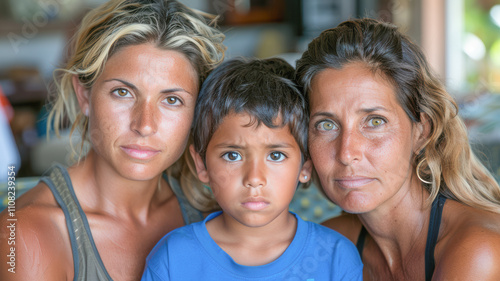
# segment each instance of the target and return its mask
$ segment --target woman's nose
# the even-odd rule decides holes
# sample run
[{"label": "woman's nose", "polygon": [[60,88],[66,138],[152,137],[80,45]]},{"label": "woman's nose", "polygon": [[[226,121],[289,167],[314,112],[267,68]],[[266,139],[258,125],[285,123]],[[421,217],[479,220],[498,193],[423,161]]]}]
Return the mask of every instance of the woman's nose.
[{"label": "woman's nose", "polygon": [[143,137],[151,135],[157,132],[157,121],[156,119],[158,115],[158,109],[152,102],[148,101],[141,101],[135,106],[134,106],[131,123],[131,129]]},{"label": "woman's nose", "polygon": [[339,137],[337,139],[338,143],[337,146],[337,150],[336,157],[339,162],[346,166],[349,166],[358,162],[362,159],[362,148],[363,146],[362,141],[363,137],[360,132],[358,132],[355,130],[346,130],[341,132]]}]

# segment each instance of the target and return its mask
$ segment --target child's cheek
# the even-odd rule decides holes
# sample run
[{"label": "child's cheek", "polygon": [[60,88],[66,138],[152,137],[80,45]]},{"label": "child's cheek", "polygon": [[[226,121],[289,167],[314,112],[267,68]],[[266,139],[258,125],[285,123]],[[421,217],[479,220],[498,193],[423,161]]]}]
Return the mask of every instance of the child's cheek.
[{"label": "child's cheek", "polygon": [[212,188],[214,195],[216,195],[223,188],[233,187],[232,186],[238,183],[231,182],[231,178],[234,181],[239,178],[238,175],[239,175],[237,167],[233,167],[230,165],[223,167],[219,167],[210,172],[210,185]]}]

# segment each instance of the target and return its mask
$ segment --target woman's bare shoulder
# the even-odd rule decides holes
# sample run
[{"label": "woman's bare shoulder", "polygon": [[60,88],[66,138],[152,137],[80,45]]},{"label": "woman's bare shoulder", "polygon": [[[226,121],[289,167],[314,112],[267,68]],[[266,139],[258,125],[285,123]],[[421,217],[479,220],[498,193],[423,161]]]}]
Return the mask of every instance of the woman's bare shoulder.
[{"label": "woman's bare shoulder", "polygon": [[[44,183],[40,183],[16,200],[15,209],[4,210],[0,215],[1,226],[0,233],[1,240],[10,241],[7,248],[9,252],[14,252],[16,258],[8,257],[2,253],[0,257],[0,280],[62,280],[67,279],[68,271],[71,275],[73,271],[71,248],[69,241],[69,236],[66,229],[64,214],[58,206],[49,189]],[[15,265],[15,275],[8,271],[11,265]],[[13,259],[14,263],[8,264]]]},{"label": "woman's bare shoulder", "polygon": [[444,230],[436,248],[435,256],[436,260],[436,267],[434,280],[500,280],[500,242],[500,214],[479,210],[450,200],[446,204],[443,219]]},{"label": "woman's bare shoulder", "polygon": [[338,232],[346,237],[354,243],[357,241],[362,225],[357,216],[358,215],[344,213],[338,216],[325,221],[321,224]]}]

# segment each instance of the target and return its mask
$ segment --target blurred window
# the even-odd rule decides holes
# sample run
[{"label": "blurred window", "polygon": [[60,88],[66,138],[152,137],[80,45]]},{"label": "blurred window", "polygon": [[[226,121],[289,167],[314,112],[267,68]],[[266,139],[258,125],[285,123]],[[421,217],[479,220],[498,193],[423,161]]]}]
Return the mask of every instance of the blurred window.
[{"label": "blurred window", "polygon": [[[463,94],[478,94],[486,92],[491,93],[500,93],[500,0],[464,0],[460,1],[452,0],[447,0],[450,2],[462,2],[463,8],[463,23],[461,37],[461,42],[463,77],[458,90]],[[453,69],[453,59],[450,63],[450,68]],[[451,45],[447,48],[456,48],[456,46]]]}]

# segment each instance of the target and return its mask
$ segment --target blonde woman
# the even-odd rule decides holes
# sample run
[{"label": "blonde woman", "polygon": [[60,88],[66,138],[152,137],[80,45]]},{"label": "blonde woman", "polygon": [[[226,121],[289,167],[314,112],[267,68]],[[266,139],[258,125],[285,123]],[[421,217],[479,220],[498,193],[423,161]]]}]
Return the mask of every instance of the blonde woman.
[{"label": "blonde woman", "polygon": [[477,160],[469,145],[465,126],[458,115],[456,103],[430,69],[420,49],[392,25],[369,19],[357,19],[341,23],[338,27],[325,31],[310,43],[307,50],[297,64],[297,77],[304,89],[310,104],[309,143],[310,153],[321,184],[327,196],[349,214],[329,220],[323,224],[340,232],[356,243],[364,264],[364,280],[500,280],[500,188],[486,168]]},{"label": "blonde woman", "polygon": [[[179,186],[178,179],[162,174],[178,160],[186,147],[199,88],[209,71],[222,60],[224,48],[222,44],[224,36],[210,25],[208,17],[175,1],[167,0],[116,0],[108,2],[89,12],[83,21],[75,39],[74,52],[61,75],[49,122],[54,121],[56,131],[66,117],[72,124],[72,131],[80,130],[84,140],[90,142],[90,151],[75,165],[68,168],[58,165],[48,170],[39,184],[16,201],[15,274],[8,271],[7,243],[2,243],[0,280],[139,280],[142,273],[147,255],[159,239],[171,230],[202,218],[202,214],[191,206]],[[5,211],[1,216],[2,225],[1,232],[2,241],[8,237],[7,216]]]}]

